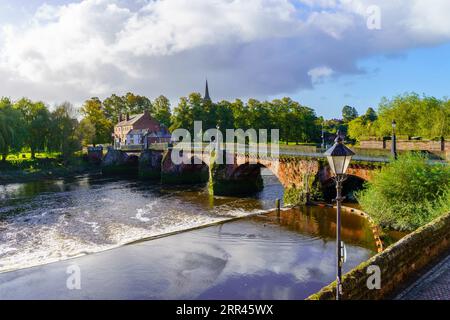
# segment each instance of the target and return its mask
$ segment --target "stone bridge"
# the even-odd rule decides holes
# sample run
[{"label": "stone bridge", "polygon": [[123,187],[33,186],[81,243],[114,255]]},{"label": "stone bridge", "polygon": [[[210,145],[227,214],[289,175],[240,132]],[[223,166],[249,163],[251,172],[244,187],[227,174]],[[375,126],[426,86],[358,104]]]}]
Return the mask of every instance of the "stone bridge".
[{"label": "stone bridge", "polygon": [[[329,197],[333,196],[333,182],[330,169],[324,157],[309,157],[290,155],[280,155],[280,157],[261,156],[233,153],[224,155],[229,158],[225,165],[217,163],[214,154],[191,151],[176,151],[172,149],[166,151],[146,150],[138,156],[127,156],[122,151],[110,150],[104,160],[104,173],[117,172],[116,168],[120,167],[129,169],[133,164],[142,179],[158,179],[164,184],[183,184],[208,183],[210,193],[215,195],[230,196],[248,195],[260,191],[263,187],[263,181],[261,173],[261,169],[265,168],[271,171],[278,179],[285,189],[285,203],[296,203],[309,200],[309,194],[321,192]],[[356,179],[361,182],[368,181],[372,178],[374,171],[379,170],[383,164],[360,161],[353,161],[348,170],[349,181]],[[174,162],[173,152],[177,152],[179,161]]]}]

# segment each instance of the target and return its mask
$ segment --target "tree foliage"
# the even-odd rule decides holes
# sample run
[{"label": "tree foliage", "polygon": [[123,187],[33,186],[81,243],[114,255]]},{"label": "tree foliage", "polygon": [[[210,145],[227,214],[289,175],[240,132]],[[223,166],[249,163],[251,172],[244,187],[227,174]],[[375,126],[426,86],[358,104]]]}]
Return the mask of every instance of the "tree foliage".
[{"label": "tree foliage", "polygon": [[96,141],[97,137],[96,136],[96,129],[95,125],[91,122],[89,118],[85,118],[83,119],[82,119],[79,125],[78,134],[83,145],[87,146],[88,145],[94,145]]},{"label": "tree foliage", "polygon": [[105,110],[101,101],[97,98],[91,98],[85,102],[80,112],[84,115],[84,119],[88,120],[90,124],[92,124],[94,128],[94,135],[91,140],[94,145],[104,143],[110,142],[112,140],[111,135],[113,131],[114,125],[111,119],[107,118]]},{"label": "tree foliage", "polygon": [[373,181],[367,183],[367,188],[358,194],[357,198],[363,209],[381,225],[401,230],[413,230],[429,222],[440,215],[450,211],[450,167],[446,165],[430,164],[423,155],[412,153],[399,156],[398,160],[390,163],[374,176]]},{"label": "tree foliage", "polygon": [[50,132],[49,130],[50,124],[50,113],[46,105],[42,102],[33,102],[29,99],[23,98],[16,102],[13,106],[22,113],[22,129],[24,133],[24,137],[25,146],[29,148],[31,153],[31,156],[34,160],[36,151],[45,150],[46,146],[47,146]]},{"label": "tree foliage", "polygon": [[2,160],[5,161],[8,153],[18,151],[22,148],[23,144],[23,140],[24,134],[22,124],[23,124],[23,120],[21,112],[13,107],[11,100],[3,97],[0,101],[0,153],[2,156]]},{"label": "tree foliage", "polygon": [[276,99],[272,101],[261,101],[254,99],[250,99],[245,103],[238,99],[233,102],[224,100],[218,103],[213,103],[210,101],[204,101],[199,93],[194,93],[186,97],[182,97],[178,105],[173,111],[171,130],[182,128],[188,129],[192,133],[194,121],[202,121],[203,129],[215,128],[218,124],[221,129],[241,129],[245,130],[252,128],[256,130],[263,129],[267,129],[270,135],[270,129],[280,129],[280,139],[286,143],[293,142],[311,142],[320,140],[320,122],[313,109],[302,105],[289,98]]},{"label": "tree foliage", "polygon": [[368,109],[364,115],[356,118],[348,123],[348,133],[349,137],[356,140],[362,137],[372,136],[376,135],[376,127],[375,122],[378,117],[376,113],[372,108],[368,108]]},{"label": "tree foliage", "polygon": [[92,98],[89,100],[97,100],[101,104],[101,108],[103,112],[105,117],[113,123],[117,123],[119,118],[120,114],[124,115],[128,113],[131,114],[137,114],[142,113],[146,111],[153,115],[154,111],[153,105],[150,99],[144,96],[137,95],[128,91],[124,96],[120,96],[113,94],[102,102],[97,98]]},{"label": "tree foliage", "polygon": [[73,106],[70,103],[66,102],[56,107],[56,109],[51,114],[51,125],[50,130],[52,139],[50,141],[49,150],[53,151],[60,152],[63,157],[67,159],[73,155],[73,153],[81,149],[81,142],[79,134],[79,123],[75,116],[76,112]]},{"label": "tree foliage", "polygon": [[391,123],[395,119],[397,123],[397,127],[396,131],[397,135],[413,137],[421,137],[431,139],[443,137],[450,137],[450,99],[438,99],[434,97],[422,96],[422,97],[415,93],[409,93],[389,99],[383,98],[379,106],[378,115],[376,119],[370,110],[363,116],[349,123],[349,133],[352,138],[359,140],[363,137],[372,136],[382,137],[391,135],[392,129]]},{"label": "tree foliage", "polygon": [[0,153],[4,162],[9,153],[25,151],[30,151],[33,158],[36,152],[48,151],[61,153],[63,157],[69,157],[76,151],[80,149],[80,140],[78,128],[77,111],[68,103],[64,103],[56,108],[53,112],[50,112],[48,106],[41,102],[34,102],[28,99],[23,98],[14,103],[9,99],[3,97],[0,101]]},{"label": "tree foliage", "polygon": [[345,123],[347,123],[357,118],[358,117],[358,113],[356,109],[353,107],[347,105],[343,107],[342,112],[342,118]]},{"label": "tree foliage", "polygon": [[169,128],[171,124],[171,114],[170,103],[169,99],[162,95],[158,97],[153,101],[153,109],[152,107],[153,112],[153,116],[158,122],[162,124],[166,127]]}]

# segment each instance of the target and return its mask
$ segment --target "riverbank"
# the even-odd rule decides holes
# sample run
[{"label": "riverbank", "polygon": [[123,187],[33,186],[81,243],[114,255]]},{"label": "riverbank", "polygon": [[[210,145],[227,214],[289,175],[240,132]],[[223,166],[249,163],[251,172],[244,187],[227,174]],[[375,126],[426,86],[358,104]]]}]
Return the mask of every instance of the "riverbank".
[{"label": "riverbank", "polygon": [[86,174],[101,174],[101,167],[97,165],[93,165],[82,161],[81,159],[73,163],[65,164],[54,161],[49,162],[44,165],[36,166],[32,164],[26,167],[19,167],[12,165],[0,165],[0,184],[19,183],[31,182],[35,181],[51,179],[70,178]]}]

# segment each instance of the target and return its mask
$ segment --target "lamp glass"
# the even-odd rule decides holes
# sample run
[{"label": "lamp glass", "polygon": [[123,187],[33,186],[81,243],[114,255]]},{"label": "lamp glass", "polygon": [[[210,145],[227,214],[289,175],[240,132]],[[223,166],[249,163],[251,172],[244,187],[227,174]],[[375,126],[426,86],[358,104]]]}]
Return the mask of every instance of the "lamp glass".
[{"label": "lamp glass", "polygon": [[346,156],[345,159],[344,163],[343,172],[342,174],[345,174],[347,172],[350,162],[352,158],[352,156]]},{"label": "lamp glass", "polygon": [[336,174],[336,172],[334,164],[334,157],[332,156],[327,156],[327,159],[330,166],[331,171],[335,176]]},{"label": "lamp glass", "polygon": [[336,175],[340,175],[345,174],[349,166],[352,156],[328,156],[327,158],[332,172]]}]

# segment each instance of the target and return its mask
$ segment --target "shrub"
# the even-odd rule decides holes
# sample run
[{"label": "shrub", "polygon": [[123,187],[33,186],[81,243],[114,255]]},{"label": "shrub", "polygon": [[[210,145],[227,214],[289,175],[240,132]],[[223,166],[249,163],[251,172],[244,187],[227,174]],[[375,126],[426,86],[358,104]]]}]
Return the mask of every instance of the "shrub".
[{"label": "shrub", "polygon": [[413,230],[429,222],[438,216],[450,211],[450,167],[445,164],[432,164],[427,161],[426,157],[417,153],[408,153],[400,156],[398,160],[390,163],[374,176],[373,181],[366,184],[366,189],[357,194],[357,198],[363,209],[378,223],[382,226],[400,230]]}]

